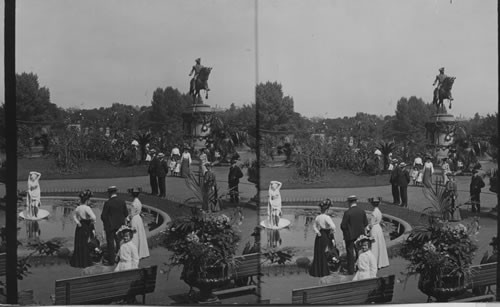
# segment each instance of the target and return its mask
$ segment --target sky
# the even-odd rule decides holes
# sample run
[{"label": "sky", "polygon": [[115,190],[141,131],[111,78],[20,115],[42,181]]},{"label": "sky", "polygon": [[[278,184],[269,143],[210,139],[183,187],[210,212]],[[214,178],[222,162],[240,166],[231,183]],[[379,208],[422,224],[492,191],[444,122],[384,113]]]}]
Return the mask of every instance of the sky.
[{"label": "sky", "polygon": [[456,76],[453,92],[455,100],[450,111],[457,116],[472,117],[477,111],[481,116],[498,110],[498,76],[497,5],[495,0],[185,0],[18,0],[16,20],[16,71],[37,73],[41,86],[49,87],[52,102],[64,108],[72,107],[83,108],[107,107],[116,102],[133,105],[150,105],[154,89],[171,86],[184,93],[188,91],[189,73],[195,58],[201,57],[203,65],[214,67],[209,80],[211,90],[206,104],[221,107],[253,103],[256,82],[276,81],[282,84],[284,94],[294,98],[296,112],[308,117],[334,117],[352,116],[359,112],[380,115],[393,115],[400,97],[418,96],[428,103],[432,100],[433,82],[439,67],[445,67],[447,75]]}]

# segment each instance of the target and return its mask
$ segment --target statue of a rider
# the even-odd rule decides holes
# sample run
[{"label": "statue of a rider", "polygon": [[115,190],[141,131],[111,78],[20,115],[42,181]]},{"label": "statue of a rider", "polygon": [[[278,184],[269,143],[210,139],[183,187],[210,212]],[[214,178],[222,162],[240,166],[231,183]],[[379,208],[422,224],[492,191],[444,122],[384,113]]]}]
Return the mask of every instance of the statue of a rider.
[{"label": "statue of a rider", "polygon": [[[194,72],[194,75],[190,82],[190,92],[193,92],[195,88],[195,83],[198,78],[200,72],[203,67],[201,64],[201,60],[202,59],[198,58],[195,60],[196,64],[192,67],[191,73],[190,71],[189,76],[192,76]],[[206,81],[205,85],[206,87],[206,91],[207,91],[211,90],[208,88],[208,84]]]},{"label": "statue of a rider", "polygon": [[[434,91],[434,101],[438,101],[439,99],[439,91],[441,87],[443,84],[444,80],[448,77],[445,73],[445,69],[446,68],[443,67],[439,68],[439,73],[436,77],[432,86],[435,86],[437,82],[437,86]],[[451,94],[451,90],[449,94],[449,100],[452,101],[454,100]]]}]

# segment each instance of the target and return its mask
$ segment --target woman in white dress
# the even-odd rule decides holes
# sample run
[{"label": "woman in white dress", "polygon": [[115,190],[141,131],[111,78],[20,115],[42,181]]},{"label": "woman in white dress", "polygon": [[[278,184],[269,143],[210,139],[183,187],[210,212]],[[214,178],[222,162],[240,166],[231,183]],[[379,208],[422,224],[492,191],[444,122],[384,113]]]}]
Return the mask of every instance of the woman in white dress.
[{"label": "woman in white dress", "polygon": [[426,156],[423,171],[423,178],[422,182],[425,187],[430,188],[432,187],[432,176],[434,172],[433,163],[431,162],[431,158],[430,156]]},{"label": "woman in white dress", "polygon": [[282,183],[277,181],[271,181],[269,186],[269,190],[268,192],[269,196],[268,203],[268,215],[270,219],[270,224],[274,227],[278,227],[279,225],[280,218],[282,214],[281,208],[282,206],[280,190]]},{"label": "woman in white dress", "polygon": [[375,257],[370,249],[370,245],[373,241],[372,238],[362,235],[356,240],[355,244],[360,247],[358,247],[359,251],[359,256],[357,262],[358,271],[356,273],[353,278],[353,281],[361,280],[366,279],[375,278],[377,273],[377,265]]},{"label": "woman in white dress", "polygon": [[144,226],[144,223],[141,217],[142,208],[142,204],[138,197],[141,191],[141,188],[134,188],[129,190],[130,193],[133,197],[132,208],[129,215],[128,219],[130,220],[130,226],[134,231],[132,241],[136,247],[138,251],[139,258],[142,259],[150,256],[147,240],[146,233]]},{"label": "woman in white dress", "polygon": [[373,215],[369,225],[367,226],[369,231],[370,236],[375,242],[371,245],[371,250],[376,260],[377,264],[377,268],[380,269],[389,266],[389,262],[386,244],[382,228],[380,224],[382,220],[382,213],[378,207],[380,202],[380,198],[373,198],[371,203],[374,208],[372,215]]},{"label": "woman in white dress", "polygon": [[114,271],[120,271],[134,269],[138,268],[139,262],[139,257],[136,245],[132,241],[132,237],[134,232],[133,229],[125,225],[124,225],[116,232],[117,236],[122,238],[122,242],[118,253],[116,257],[118,258],[117,261],[118,263]]},{"label": "woman in white dress", "polygon": [[41,203],[40,199],[41,197],[41,189],[39,184],[39,180],[41,176],[41,173],[34,171],[30,171],[28,180],[27,203],[27,217],[37,217],[39,208]]}]

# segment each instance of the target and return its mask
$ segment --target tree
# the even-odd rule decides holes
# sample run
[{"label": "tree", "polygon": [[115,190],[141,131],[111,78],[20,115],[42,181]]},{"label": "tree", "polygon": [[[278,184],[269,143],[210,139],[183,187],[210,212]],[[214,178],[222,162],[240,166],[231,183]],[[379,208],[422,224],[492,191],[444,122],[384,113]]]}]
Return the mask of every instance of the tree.
[{"label": "tree", "polygon": [[390,155],[394,151],[396,147],[394,143],[390,142],[381,142],[377,147],[381,152],[383,157],[384,165],[384,170],[387,170],[389,165],[389,153]]},{"label": "tree", "polygon": [[48,88],[44,87],[40,87],[37,75],[32,73],[24,73],[20,74],[16,74],[16,106],[17,120],[36,122],[50,122],[62,120],[63,112],[54,104],[50,102],[50,93]]},{"label": "tree", "polygon": [[258,107],[259,124],[261,129],[272,130],[290,130],[294,128],[294,125],[292,119],[301,116],[294,113],[294,106],[293,98],[287,96],[283,96],[282,85],[276,82],[267,82],[264,84],[258,84],[256,88],[256,103]]}]

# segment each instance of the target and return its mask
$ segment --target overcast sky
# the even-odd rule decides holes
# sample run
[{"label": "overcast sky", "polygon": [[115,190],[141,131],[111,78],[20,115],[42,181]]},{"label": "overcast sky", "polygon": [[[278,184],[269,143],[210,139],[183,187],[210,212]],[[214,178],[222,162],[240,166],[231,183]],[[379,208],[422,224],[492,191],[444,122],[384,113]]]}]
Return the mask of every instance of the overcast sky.
[{"label": "overcast sky", "polygon": [[42,85],[50,89],[52,102],[63,107],[91,108],[110,105],[114,102],[136,105],[149,105],[155,88],[171,86],[183,92],[188,92],[189,72],[195,58],[202,57],[202,64],[214,67],[209,82],[212,90],[206,102],[214,106],[242,105],[254,102],[255,82],[277,81],[283,85],[284,94],[294,97],[296,111],[306,116],[338,117],[351,116],[360,111],[372,114],[393,115],[398,100],[402,97],[418,96],[429,102],[432,97],[432,84],[439,68],[445,66],[447,74],[455,76],[453,114],[470,117],[476,112],[482,115],[497,112],[498,83],[497,4],[494,0],[260,0],[146,0],[17,0],[16,72],[36,72]]}]

